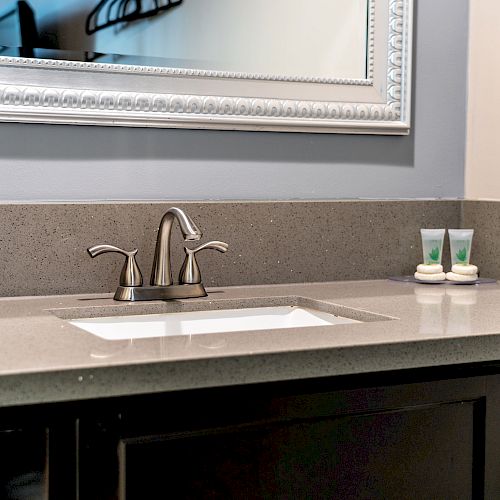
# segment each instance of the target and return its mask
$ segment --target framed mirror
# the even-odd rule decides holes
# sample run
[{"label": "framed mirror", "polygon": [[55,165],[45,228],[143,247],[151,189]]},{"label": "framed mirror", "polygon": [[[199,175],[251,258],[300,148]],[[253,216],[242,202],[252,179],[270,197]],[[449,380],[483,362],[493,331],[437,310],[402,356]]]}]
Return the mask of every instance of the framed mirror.
[{"label": "framed mirror", "polygon": [[43,123],[314,132],[408,134],[410,121],[412,23],[413,0],[243,0],[37,0],[21,1],[7,0],[7,7],[0,11],[0,121]]}]

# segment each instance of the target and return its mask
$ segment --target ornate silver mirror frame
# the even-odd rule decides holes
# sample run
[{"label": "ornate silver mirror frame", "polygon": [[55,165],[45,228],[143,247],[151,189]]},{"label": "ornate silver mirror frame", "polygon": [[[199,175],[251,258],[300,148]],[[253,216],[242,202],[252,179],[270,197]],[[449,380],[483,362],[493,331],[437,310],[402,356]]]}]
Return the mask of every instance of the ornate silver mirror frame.
[{"label": "ornate silver mirror frame", "polygon": [[408,134],[410,125],[411,63],[413,0],[368,0],[367,79],[296,78],[267,75],[78,62],[0,57],[0,120],[14,122],[155,127],[198,128],[279,131],[367,133],[374,134]]}]

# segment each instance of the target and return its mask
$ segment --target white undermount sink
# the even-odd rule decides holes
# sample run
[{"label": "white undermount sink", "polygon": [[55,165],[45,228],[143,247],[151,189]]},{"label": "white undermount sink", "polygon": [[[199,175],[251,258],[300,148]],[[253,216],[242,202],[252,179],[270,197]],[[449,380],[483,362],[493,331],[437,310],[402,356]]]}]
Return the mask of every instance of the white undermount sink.
[{"label": "white undermount sink", "polygon": [[275,306],[267,307],[187,312],[125,316],[104,317],[70,320],[71,324],[106,340],[118,340],[216,333],[321,326],[355,323],[361,323],[359,321],[299,306]]}]

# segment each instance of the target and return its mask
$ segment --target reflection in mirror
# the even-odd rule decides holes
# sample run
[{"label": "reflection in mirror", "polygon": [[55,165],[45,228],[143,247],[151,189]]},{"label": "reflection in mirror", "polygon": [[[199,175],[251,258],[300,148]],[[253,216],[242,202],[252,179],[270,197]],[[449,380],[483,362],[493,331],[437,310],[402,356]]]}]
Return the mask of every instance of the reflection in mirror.
[{"label": "reflection in mirror", "polygon": [[278,76],[288,78],[367,79],[367,44],[368,0],[231,0],[88,0],[32,0],[19,2],[7,0],[6,7],[0,10],[0,55],[167,67]]},{"label": "reflection in mirror", "polygon": [[409,134],[410,123],[412,22],[413,0],[51,0],[3,1],[0,7],[0,81],[0,120],[23,122],[244,130],[342,133]]}]

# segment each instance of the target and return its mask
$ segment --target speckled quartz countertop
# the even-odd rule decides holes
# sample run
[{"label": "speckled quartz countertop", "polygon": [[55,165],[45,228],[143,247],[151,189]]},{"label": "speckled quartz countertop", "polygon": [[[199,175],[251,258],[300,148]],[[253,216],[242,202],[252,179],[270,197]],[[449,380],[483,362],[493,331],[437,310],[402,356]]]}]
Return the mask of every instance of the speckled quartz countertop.
[{"label": "speckled quartz countertop", "polygon": [[[476,286],[422,285],[379,280],[367,281],[255,286],[210,289],[207,298],[167,302],[127,303],[113,301],[110,295],[90,295],[6,298],[0,299],[0,406],[27,404],[261,382],[374,372],[412,368],[500,360],[500,286],[496,284]],[[253,331],[127,340],[106,341],[71,325],[67,320],[71,318],[169,312],[210,308],[222,309],[283,304],[310,306],[367,321],[360,323],[320,327]]]}]

